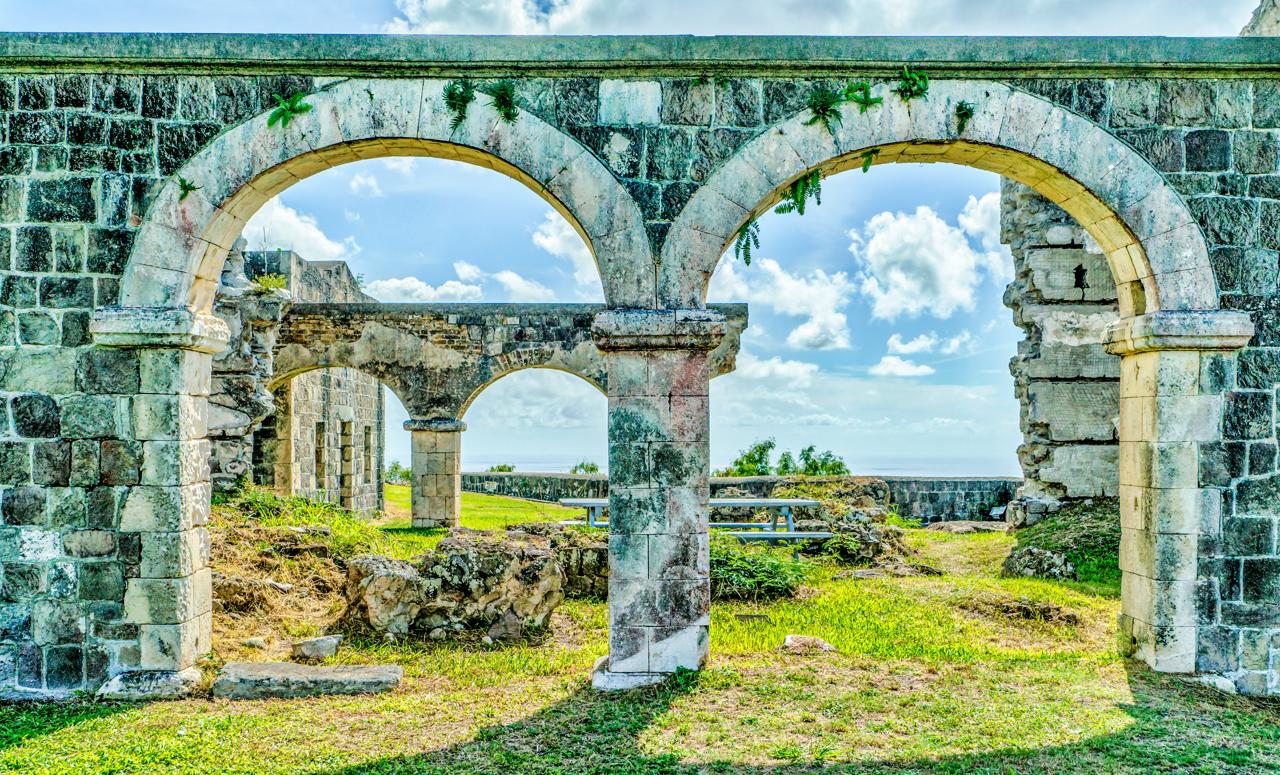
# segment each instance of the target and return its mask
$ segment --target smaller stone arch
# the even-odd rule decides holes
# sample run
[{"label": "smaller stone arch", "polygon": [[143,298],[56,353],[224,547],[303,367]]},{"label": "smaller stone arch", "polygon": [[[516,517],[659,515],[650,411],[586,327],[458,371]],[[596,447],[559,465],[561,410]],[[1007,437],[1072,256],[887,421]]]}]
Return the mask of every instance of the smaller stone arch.
[{"label": "smaller stone arch", "polygon": [[[502,120],[485,96],[474,100],[458,127],[443,100],[445,81],[434,79],[351,79],[332,84],[306,98],[313,109],[284,126],[268,126],[269,114],[263,113],[221,134],[165,181],[141,225],[121,281],[120,306],[189,309],[199,314],[210,309],[225,256],[247,221],[267,200],[309,175],[352,161],[389,156],[428,156],[457,160],[493,169],[525,184],[568,219],[596,257],[607,299],[613,304],[650,305],[653,299],[653,260],[641,213],[620,182],[578,141],[525,110],[513,124]],[[184,192],[180,179],[197,188]]]},{"label": "smaller stone arch", "polygon": [[[1119,290],[1122,318],[1164,310],[1218,309],[1217,289],[1202,231],[1182,198],[1142,156],[1090,120],[1041,98],[992,81],[933,81],[928,98],[904,102],[883,83],[872,90],[883,102],[864,113],[846,107],[843,120],[828,132],[804,111],[767,129],[725,162],[691,199],[674,222],[661,254],[659,289],[671,306],[702,305],[713,269],[744,223],[774,205],[793,181],[815,169],[826,175],[863,165],[864,153],[873,153],[872,164],[948,162],[992,171],[1028,185],[1063,208],[1095,238],[1107,255]],[[959,131],[956,109],[963,101],[975,109],[963,132]]]}]

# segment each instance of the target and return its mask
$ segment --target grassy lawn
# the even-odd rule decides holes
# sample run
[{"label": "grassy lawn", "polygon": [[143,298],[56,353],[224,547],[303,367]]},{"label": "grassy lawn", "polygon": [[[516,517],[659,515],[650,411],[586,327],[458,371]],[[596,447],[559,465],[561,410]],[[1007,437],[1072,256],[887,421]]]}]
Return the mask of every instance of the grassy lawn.
[{"label": "grassy lawn", "polygon": [[[31,773],[601,773],[1077,773],[1266,772],[1280,767],[1280,704],[1229,697],[1118,659],[1112,648],[1119,593],[1113,585],[998,579],[994,573],[1014,542],[1003,534],[948,535],[919,530],[908,535],[923,561],[946,570],[944,577],[845,579],[834,566],[813,565],[799,599],[766,604],[714,604],[712,614],[712,658],[707,670],[660,688],[601,696],[587,685],[588,669],[606,650],[606,605],[572,600],[562,605],[544,642],[507,645],[346,643],[337,660],[350,663],[396,662],[407,674],[398,690],[381,696],[235,702],[198,699],[140,705],[0,706],[0,771]],[[466,495],[463,524],[491,527],[507,521],[562,518],[557,507],[485,496]],[[353,527],[341,540],[382,542],[407,556],[438,537],[439,531],[411,531],[394,511],[385,528]],[[1076,616],[1076,625],[1008,617],[999,604],[1021,599],[1052,604]],[[777,648],[788,632],[821,636],[840,649],[836,655],[802,657],[783,654]]]}]

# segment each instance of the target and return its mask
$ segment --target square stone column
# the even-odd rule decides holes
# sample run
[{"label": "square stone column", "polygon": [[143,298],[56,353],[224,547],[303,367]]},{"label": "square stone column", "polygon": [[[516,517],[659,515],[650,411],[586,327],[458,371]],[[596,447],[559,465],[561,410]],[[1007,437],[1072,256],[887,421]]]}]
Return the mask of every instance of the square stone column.
[{"label": "square stone column", "polygon": [[1232,351],[1246,345],[1254,330],[1247,316],[1238,312],[1158,312],[1120,321],[1111,331],[1107,350],[1121,356],[1120,415],[1120,476],[1122,603],[1119,644],[1125,654],[1142,660],[1159,672],[1195,672],[1199,623],[1196,602],[1199,546],[1202,536],[1217,538],[1221,529],[1222,491],[1200,486],[1200,446],[1222,440],[1223,395],[1234,372]]},{"label": "square stone column", "polygon": [[698,669],[708,655],[710,597],[708,540],[709,452],[708,413],[709,353],[724,336],[725,322],[722,314],[706,310],[611,310],[598,314],[593,323],[594,340],[608,357],[610,515],[609,654],[596,668],[592,685],[601,690],[623,689],[660,682],[680,668]]},{"label": "square stone column", "polygon": [[455,527],[460,525],[461,499],[461,434],[467,427],[462,421],[449,418],[411,419],[405,422],[404,428],[411,433],[411,503],[412,527],[419,528]]},{"label": "square stone column", "polygon": [[[212,601],[207,522],[210,506],[210,449],[206,430],[212,354],[226,345],[226,327],[217,317],[196,315],[185,309],[105,308],[96,313],[92,329],[98,346],[124,348],[137,354],[137,390],[128,401],[130,437],[121,444],[140,453],[140,469],[120,494],[114,524],[118,546],[136,547],[136,559],[126,560],[121,621],[95,624],[94,631],[111,632],[118,640],[110,644],[109,679],[98,692],[108,698],[166,697],[187,693],[201,678],[194,663],[211,648]],[[134,643],[122,642],[126,635],[137,637]]]}]

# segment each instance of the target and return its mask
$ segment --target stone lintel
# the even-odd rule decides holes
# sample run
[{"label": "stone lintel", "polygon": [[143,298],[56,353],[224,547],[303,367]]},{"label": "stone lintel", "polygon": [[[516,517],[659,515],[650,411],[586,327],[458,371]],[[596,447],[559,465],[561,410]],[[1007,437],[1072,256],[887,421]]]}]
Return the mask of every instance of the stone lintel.
[{"label": "stone lintel", "polygon": [[466,423],[461,420],[450,418],[410,418],[404,422],[403,426],[406,431],[458,432],[464,432],[467,428]]},{"label": "stone lintel", "polygon": [[128,348],[167,348],[184,349],[207,353],[217,353],[223,350],[229,340],[229,331],[224,321],[214,315],[197,313],[187,308],[147,307],[103,307],[95,311],[90,327],[95,343],[101,346]]},{"label": "stone lintel", "polygon": [[1254,326],[1248,313],[1228,310],[1155,311],[1154,312],[1121,320],[1111,326],[1108,331],[1106,347],[1108,352],[1121,356],[1144,352],[1167,350],[1232,351],[1244,347],[1254,335]]},{"label": "stone lintel", "polygon": [[726,316],[715,309],[608,309],[597,314],[592,321],[592,335],[597,347],[603,351],[690,350],[709,351],[715,349],[723,339],[728,329]]}]

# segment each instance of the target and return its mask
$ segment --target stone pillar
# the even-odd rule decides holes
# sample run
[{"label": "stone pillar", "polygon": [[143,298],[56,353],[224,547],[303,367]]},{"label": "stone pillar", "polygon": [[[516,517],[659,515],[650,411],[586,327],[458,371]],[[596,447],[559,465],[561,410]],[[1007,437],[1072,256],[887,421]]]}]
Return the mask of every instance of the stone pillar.
[{"label": "stone pillar", "polygon": [[405,422],[404,429],[411,432],[411,468],[412,472],[411,495],[412,526],[418,528],[454,527],[460,525],[461,497],[461,435],[467,425],[459,420],[448,418],[412,419]]},{"label": "stone pillar", "polygon": [[139,383],[129,409],[134,446],[142,451],[139,475],[123,493],[116,524],[119,545],[136,547],[136,561],[126,566],[122,624],[111,628],[117,637],[136,636],[136,643],[117,643],[107,669],[110,679],[98,692],[105,697],[171,696],[189,691],[201,678],[194,663],[211,648],[212,602],[207,521],[210,505],[210,449],[207,433],[208,394],[212,354],[226,346],[227,330],[221,320],[182,309],[107,308],[97,311],[92,328],[97,345],[137,350]]},{"label": "stone pillar", "polygon": [[1247,314],[1227,311],[1175,311],[1152,313],[1120,321],[1111,331],[1107,350],[1121,356],[1119,485],[1121,513],[1122,612],[1120,616],[1120,649],[1162,672],[1194,672],[1196,665],[1198,622],[1196,604],[1199,547],[1202,539],[1215,540],[1221,535],[1222,491],[1200,485],[1200,446],[1222,440],[1223,392],[1231,388],[1234,378],[1234,351],[1246,345],[1254,330]]},{"label": "stone pillar", "polygon": [[608,360],[610,516],[609,655],[597,664],[592,685],[601,690],[623,689],[660,682],[680,668],[700,669],[707,657],[710,607],[707,500],[709,468],[708,410],[709,354],[725,334],[725,316],[712,310],[608,310],[595,316],[592,335]]}]

